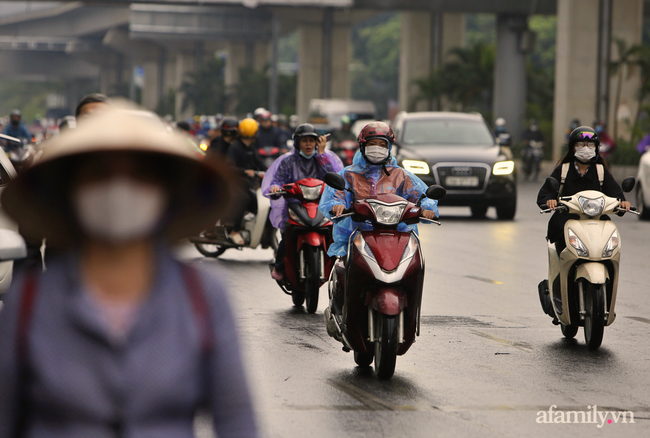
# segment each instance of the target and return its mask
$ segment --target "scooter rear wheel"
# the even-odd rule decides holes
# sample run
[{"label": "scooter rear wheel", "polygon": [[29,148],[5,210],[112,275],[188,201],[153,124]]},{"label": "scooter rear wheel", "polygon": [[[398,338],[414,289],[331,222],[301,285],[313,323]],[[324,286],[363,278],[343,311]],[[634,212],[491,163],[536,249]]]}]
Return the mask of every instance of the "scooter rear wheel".
[{"label": "scooter rear wheel", "polygon": [[605,324],[604,317],[604,285],[594,285],[585,281],[586,290],[585,297],[585,308],[586,312],[584,324],[584,333],[585,341],[590,350],[594,350],[598,349],[602,342]]},{"label": "scooter rear wheel", "polygon": [[199,253],[206,257],[212,257],[216,258],[223,254],[227,248],[219,245],[214,244],[210,244],[196,243],[195,246]]},{"label": "scooter rear wheel", "polygon": [[394,373],[396,362],[398,344],[397,333],[397,317],[379,314],[376,322],[377,330],[377,334],[375,344],[375,356],[374,360],[376,376],[380,379],[389,379]]}]

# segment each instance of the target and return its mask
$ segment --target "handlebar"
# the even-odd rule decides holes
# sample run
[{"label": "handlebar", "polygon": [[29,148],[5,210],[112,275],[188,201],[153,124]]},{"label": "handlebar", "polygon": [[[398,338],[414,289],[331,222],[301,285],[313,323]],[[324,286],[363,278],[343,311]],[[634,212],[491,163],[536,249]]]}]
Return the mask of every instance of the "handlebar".
[{"label": "handlebar", "polygon": [[540,214],[547,213],[552,213],[556,211],[567,211],[568,209],[566,206],[562,205],[558,205],[554,210],[549,208],[544,208],[546,207],[545,203],[544,205],[539,205],[539,206],[542,210],[541,209]]},{"label": "handlebar", "polygon": [[438,221],[433,219],[429,219],[422,217],[421,217],[418,219],[422,222],[425,222],[437,224],[439,226],[441,226],[441,222]]}]

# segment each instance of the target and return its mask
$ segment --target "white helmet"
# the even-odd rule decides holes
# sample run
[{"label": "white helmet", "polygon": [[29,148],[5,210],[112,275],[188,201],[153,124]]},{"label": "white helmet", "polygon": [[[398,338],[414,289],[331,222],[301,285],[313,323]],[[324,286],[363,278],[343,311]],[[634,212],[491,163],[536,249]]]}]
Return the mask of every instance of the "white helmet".
[{"label": "white helmet", "polygon": [[506,122],[504,118],[500,117],[498,118],[497,118],[495,122],[495,126],[500,127],[501,127],[505,126]]}]

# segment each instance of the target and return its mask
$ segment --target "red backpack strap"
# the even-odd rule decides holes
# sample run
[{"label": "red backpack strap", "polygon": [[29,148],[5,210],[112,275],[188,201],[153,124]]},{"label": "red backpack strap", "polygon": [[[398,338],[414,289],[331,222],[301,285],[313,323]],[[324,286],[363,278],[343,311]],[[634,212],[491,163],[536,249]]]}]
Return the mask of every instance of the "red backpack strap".
[{"label": "red backpack strap", "polygon": [[28,271],[26,275],[20,300],[19,314],[18,317],[16,351],[19,363],[23,366],[27,363],[28,357],[28,338],[35,301],[36,293],[37,278],[36,273],[32,271]]},{"label": "red backpack strap", "polygon": [[198,325],[201,339],[201,347],[203,352],[207,353],[211,352],[214,346],[214,342],[209,307],[201,282],[199,275],[197,270],[185,264],[181,264],[181,269],[190,298],[191,306]]}]

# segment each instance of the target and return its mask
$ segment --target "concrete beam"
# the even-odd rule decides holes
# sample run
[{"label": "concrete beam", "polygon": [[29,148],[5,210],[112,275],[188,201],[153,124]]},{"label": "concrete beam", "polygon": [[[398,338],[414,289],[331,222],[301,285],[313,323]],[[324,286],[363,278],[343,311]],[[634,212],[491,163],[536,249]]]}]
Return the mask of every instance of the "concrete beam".
[{"label": "concrete beam", "polygon": [[129,21],[129,10],[127,5],[111,6],[85,6],[78,2],[74,2],[66,7],[58,8],[59,14],[33,18],[4,24],[0,20],[0,35],[29,36],[42,36],[59,37],[82,36],[100,33],[112,28],[127,25]]},{"label": "concrete beam", "polygon": [[0,77],[28,80],[35,80],[39,81],[43,80],[84,79],[99,79],[100,68],[96,65],[91,64],[82,60],[77,57],[58,52],[34,52],[0,51]]}]

